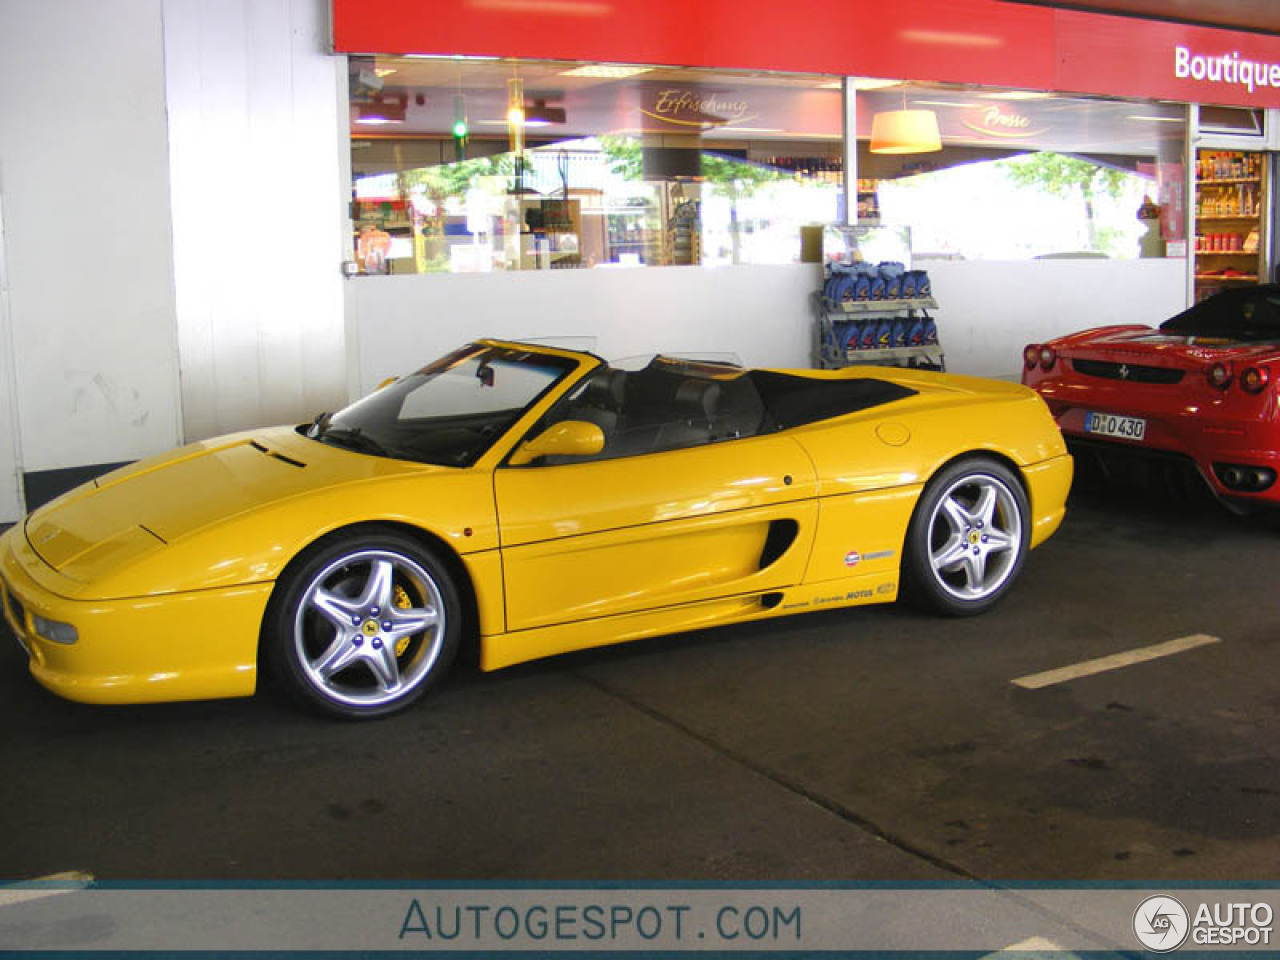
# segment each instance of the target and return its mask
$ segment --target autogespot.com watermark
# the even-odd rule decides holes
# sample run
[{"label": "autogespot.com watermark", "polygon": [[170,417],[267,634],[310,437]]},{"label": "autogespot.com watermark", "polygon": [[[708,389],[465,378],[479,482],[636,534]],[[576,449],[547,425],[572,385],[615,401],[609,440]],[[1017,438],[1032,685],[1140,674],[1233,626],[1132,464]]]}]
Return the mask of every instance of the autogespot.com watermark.
[{"label": "autogespot.com watermark", "polygon": [[1147,950],[1159,953],[1172,952],[1188,942],[1197,946],[1270,946],[1274,916],[1273,908],[1267,902],[1199,902],[1193,913],[1178,899],[1169,895],[1160,894],[1148,897],[1141,902],[1134,913],[1133,928],[1139,943]]},{"label": "autogespot.com watermark", "polygon": [[798,944],[802,938],[802,911],[799,906],[721,905],[711,910],[698,910],[688,904],[558,903],[511,904],[475,903],[446,906],[414,898],[408,905],[397,939],[420,944],[462,942],[474,947],[519,941],[526,943],[616,942],[630,940],[640,943],[662,940],[675,943],[710,940],[727,945],[767,942]]}]

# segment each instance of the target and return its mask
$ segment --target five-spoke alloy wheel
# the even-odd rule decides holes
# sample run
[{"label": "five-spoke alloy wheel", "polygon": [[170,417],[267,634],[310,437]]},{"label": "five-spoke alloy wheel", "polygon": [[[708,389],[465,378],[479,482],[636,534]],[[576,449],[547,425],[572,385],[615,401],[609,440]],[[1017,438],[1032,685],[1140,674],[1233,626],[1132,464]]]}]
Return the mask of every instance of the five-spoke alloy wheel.
[{"label": "five-spoke alloy wheel", "polygon": [[909,595],[930,608],[953,616],[981,613],[996,603],[1017,577],[1027,552],[1029,537],[1029,503],[1020,481],[1007,467],[991,459],[979,457],[956,462],[938,473],[923,491],[907,534],[904,574]]},{"label": "five-spoke alloy wheel", "polygon": [[367,530],[343,533],[324,541],[300,557],[281,580],[268,613],[268,654],[276,671],[303,700],[331,714],[348,718],[366,718],[391,714],[417,700],[448,669],[456,653],[460,628],[460,606],[454,580],[436,557],[411,538],[394,531]]}]

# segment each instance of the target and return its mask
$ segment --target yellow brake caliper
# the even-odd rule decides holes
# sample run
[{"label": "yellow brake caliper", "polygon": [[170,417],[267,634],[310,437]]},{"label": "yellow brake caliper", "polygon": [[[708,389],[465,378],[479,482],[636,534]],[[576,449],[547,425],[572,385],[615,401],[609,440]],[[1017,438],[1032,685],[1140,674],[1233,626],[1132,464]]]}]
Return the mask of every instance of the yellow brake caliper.
[{"label": "yellow brake caliper", "polygon": [[[411,607],[412,603],[409,596],[402,586],[396,584],[393,588],[393,602],[394,606],[400,609],[407,609]],[[397,657],[402,656],[407,649],[410,643],[412,638],[406,635],[396,641],[395,652]]]}]

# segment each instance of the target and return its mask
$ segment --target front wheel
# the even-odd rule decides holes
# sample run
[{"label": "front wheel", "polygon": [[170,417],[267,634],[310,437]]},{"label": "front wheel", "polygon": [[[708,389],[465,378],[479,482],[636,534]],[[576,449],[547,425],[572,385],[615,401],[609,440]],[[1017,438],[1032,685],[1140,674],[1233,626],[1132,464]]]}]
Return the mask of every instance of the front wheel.
[{"label": "front wheel", "polygon": [[302,701],[331,715],[352,719],[374,718],[395,712],[417,701],[448,670],[457,651],[461,615],[457,589],[445,565],[411,538],[394,531],[353,531],[333,537],[302,555],[280,580],[268,610],[264,639],[273,669]]},{"label": "front wheel", "polygon": [[920,605],[947,615],[960,616],[982,613],[998,602],[1019,575],[1028,549],[1030,528],[1029,501],[1017,477],[1005,465],[984,457],[956,462],[936,475],[923,491],[908,530],[904,561],[904,578],[908,595]]}]

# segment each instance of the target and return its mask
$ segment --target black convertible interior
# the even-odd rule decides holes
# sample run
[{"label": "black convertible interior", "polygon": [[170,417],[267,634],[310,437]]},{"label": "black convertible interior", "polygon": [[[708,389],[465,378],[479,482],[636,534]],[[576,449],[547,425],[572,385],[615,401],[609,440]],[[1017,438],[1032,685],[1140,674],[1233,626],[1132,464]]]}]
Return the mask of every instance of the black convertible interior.
[{"label": "black convertible interior", "polygon": [[1280,340],[1280,284],[1264,284],[1223,291],[1200,302],[1163,323],[1160,328],[1162,332],[1189,336],[1226,338],[1244,342],[1254,342]]},{"label": "black convertible interior", "polygon": [[547,463],[623,457],[689,447],[769,433],[885,404],[915,394],[909,387],[874,379],[827,380],[761,370],[745,371],[736,367],[655,357],[644,369],[633,371],[603,367],[550,413],[539,428],[567,420],[589,421],[600,427],[605,437],[605,448],[595,457],[545,458]]}]

